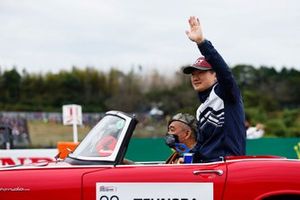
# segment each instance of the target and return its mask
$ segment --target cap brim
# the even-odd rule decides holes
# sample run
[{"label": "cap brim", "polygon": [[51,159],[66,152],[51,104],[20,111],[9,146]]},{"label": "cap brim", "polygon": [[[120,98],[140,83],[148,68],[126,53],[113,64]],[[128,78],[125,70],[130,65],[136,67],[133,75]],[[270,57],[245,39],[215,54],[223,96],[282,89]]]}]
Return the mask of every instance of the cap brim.
[{"label": "cap brim", "polygon": [[198,70],[204,71],[211,70],[211,68],[203,67],[189,66],[184,67],[182,68],[182,72],[185,74],[191,74],[193,71]]}]

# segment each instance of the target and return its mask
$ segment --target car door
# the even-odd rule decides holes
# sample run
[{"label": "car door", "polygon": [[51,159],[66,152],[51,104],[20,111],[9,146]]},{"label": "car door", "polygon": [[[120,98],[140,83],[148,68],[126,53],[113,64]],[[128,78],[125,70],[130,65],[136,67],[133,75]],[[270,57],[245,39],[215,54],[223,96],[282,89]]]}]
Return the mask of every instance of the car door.
[{"label": "car door", "polygon": [[223,190],[226,178],[226,164],[223,162],[213,162],[215,163],[187,164],[178,165],[164,164],[140,165],[123,165],[111,166],[105,170],[86,173],[83,177],[83,200],[97,199],[98,200],[181,200],[218,200],[222,199]]}]

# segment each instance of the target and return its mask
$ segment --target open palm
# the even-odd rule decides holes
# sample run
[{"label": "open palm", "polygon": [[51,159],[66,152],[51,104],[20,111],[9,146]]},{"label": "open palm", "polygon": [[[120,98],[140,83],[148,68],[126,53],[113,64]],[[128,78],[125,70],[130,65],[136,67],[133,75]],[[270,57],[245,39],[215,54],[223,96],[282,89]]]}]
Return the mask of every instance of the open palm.
[{"label": "open palm", "polygon": [[204,39],[202,29],[200,25],[200,23],[199,19],[193,16],[189,18],[190,31],[186,31],[186,33],[190,40],[197,43],[201,43]]}]

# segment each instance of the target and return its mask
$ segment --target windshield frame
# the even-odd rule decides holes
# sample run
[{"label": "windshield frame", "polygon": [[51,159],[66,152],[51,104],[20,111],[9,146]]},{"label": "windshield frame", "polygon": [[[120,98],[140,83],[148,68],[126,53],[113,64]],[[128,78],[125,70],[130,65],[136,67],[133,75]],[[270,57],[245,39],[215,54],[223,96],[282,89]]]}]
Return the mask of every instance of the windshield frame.
[{"label": "windshield frame", "polygon": [[103,157],[91,156],[85,156],[75,155],[76,151],[77,148],[81,148],[80,146],[88,136],[91,133],[95,131],[95,129],[97,129],[102,120],[99,121],[89,132],[82,142],[78,146],[75,150],[74,153],[69,154],[69,156],[67,157],[72,158],[77,160],[88,161],[101,161],[112,162],[116,161],[118,154],[120,151],[120,147],[121,149],[124,140],[126,136],[130,126],[133,119],[131,116],[130,118],[130,116],[118,111],[110,111],[106,113],[104,117],[109,116],[115,116],[119,118],[124,119],[125,123],[123,128],[118,138],[118,140],[115,147],[112,152],[111,155]]}]

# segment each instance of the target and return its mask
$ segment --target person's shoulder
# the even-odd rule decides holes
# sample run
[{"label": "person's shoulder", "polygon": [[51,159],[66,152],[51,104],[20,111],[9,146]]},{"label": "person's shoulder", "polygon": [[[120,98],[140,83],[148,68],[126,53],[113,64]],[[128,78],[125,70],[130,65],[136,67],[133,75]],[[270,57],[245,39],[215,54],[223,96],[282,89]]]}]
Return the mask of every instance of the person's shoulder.
[{"label": "person's shoulder", "polygon": [[212,92],[216,94],[216,95],[222,99],[222,98],[224,91],[222,87],[219,86],[221,85],[217,82],[213,87],[211,93],[212,96]]}]

